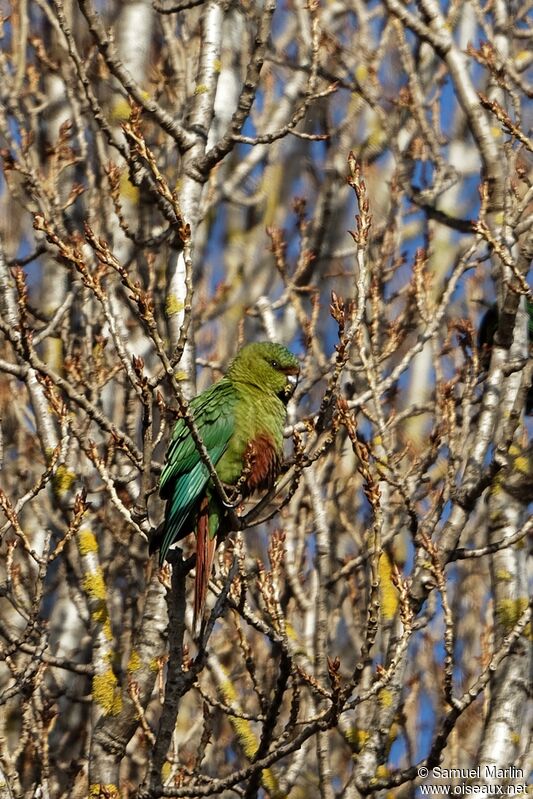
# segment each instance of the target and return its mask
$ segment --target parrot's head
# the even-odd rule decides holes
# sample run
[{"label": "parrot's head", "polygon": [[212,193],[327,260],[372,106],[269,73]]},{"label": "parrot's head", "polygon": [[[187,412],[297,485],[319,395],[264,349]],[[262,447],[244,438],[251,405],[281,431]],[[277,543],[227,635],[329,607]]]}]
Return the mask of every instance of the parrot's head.
[{"label": "parrot's head", "polygon": [[246,345],[237,353],[228,370],[228,375],[231,379],[257,386],[267,392],[276,394],[285,404],[291,397],[297,382],[299,373],[299,362],[295,355],[282,344],[267,342],[257,342]]}]

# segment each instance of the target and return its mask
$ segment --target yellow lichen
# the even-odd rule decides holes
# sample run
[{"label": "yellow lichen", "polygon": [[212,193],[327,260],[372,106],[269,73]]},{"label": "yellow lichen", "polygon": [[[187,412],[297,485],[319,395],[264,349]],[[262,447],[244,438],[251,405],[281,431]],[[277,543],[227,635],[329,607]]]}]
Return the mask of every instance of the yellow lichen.
[{"label": "yellow lichen", "polygon": [[515,56],[515,62],[516,66],[520,68],[523,62],[529,63],[530,51],[526,50],[520,50]]},{"label": "yellow lichen", "polygon": [[[527,597],[518,597],[516,598],[507,598],[499,600],[496,605],[496,617],[500,625],[507,631],[512,629],[519,619],[529,604]],[[531,637],[531,629],[529,624],[524,631],[524,636]]]},{"label": "yellow lichen", "polygon": [[286,622],[285,630],[286,630],[287,637],[291,640],[296,641],[298,640],[298,636],[293,626],[293,625],[288,622]]},{"label": "yellow lichen", "polygon": [[95,536],[89,528],[82,528],[78,534],[78,545],[81,556],[98,551],[98,544]]},{"label": "yellow lichen", "polygon": [[380,601],[382,616],[387,621],[391,621],[394,617],[397,611],[398,605],[398,592],[392,581],[392,564],[389,555],[383,551],[379,559],[378,568],[380,579]]},{"label": "yellow lichen", "polygon": [[286,794],[280,791],[277,780],[270,769],[264,769],[261,774],[261,780],[262,786],[270,797],[273,799],[286,799]]},{"label": "yellow lichen", "polygon": [[[254,757],[258,747],[258,741],[248,720],[232,717],[230,715],[230,722],[234,729],[240,744],[248,758]],[[280,794],[277,782],[273,774],[269,769],[265,769],[261,775],[262,784],[265,789],[273,799],[282,799],[283,794]],[[219,691],[224,701],[228,704],[237,701],[237,693],[231,680],[227,679],[219,682]]]},{"label": "yellow lichen", "polygon": [[258,745],[256,736],[251,728],[250,724],[247,720],[233,717],[230,717],[232,725],[234,728],[240,743],[245,753],[248,758],[253,758],[257,750]]},{"label": "yellow lichen", "polygon": [[[129,120],[131,113],[131,108],[128,101],[125,97],[118,95],[113,102],[111,116],[113,120],[119,122]],[[151,95],[145,90],[140,93],[145,101],[149,100]]]},{"label": "yellow lichen", "polygon": [[372,149],[379,149],[384,142],[386,138],[386,133],[377,120],[374,121],[370,128],[370,132],[365,143],[367,148]]},{"label": "yellow lichen", "polygon": [[215,59],[213,66],[216,73],[220,73],[222,68],[222,63],[220,59]]},{"label": "yellow lichen", "polygon": [[286,621],[285,630],[288,639],[293,642],[295,646],[293,651],[294,655],[306,655],[305,650],[301,643],[299,635],[294,626],[287,622]]},{"label": "yellow lichen", "polygon": [[[108,615],[106,605],[104,601],[98,599],[96,607],[92,610],[91,615],[92,620],[96,623],[105,626],[106,622],[108,622]],[[109,638],[106,631],[104,630],[106,637]]]},{"label": "yellow lichen", "polygon": [[138,204],[140,196],[140,191],[138,187],[131,183],[127,174],[128,173],[122,173],[120,180],[120,194],[122,198],[133,204]]},{"label": "yellow lichen", "polygon": [[[252,729],[249,721],[240,718],[230,717],[230,721],[238,738],[240,744],[247,757],[251,759],[255,756],[258,746],[258,741]],[[272,799],[280,799],[284,795],[280,793],[277,781],[270,769],[266,769],[261,772],[261,781],[262,785]]]},{"label": "yellow lichen", "polygon": [[178,298],[175,294],[171,293],[166,297],[165,306],[165,310],[167,317],[177,314],[183,311],[184,307],[183,301]]},{"label": "yellow lichen", "polygon": [[383,707],[391,707],[393,703],[394,698],[393,694],[390,690],[386,688],[382,688],[378,694],[378,700]]},{"label": "yellow lichen", "polygon": [[355,74],[356,80],[363,84],[368,77],[368,69],[366,65],[361,64],[356,67]]},{"label": "yellow lichen", "polygon": [[109,668],[102,673],[94,675],[92,682],[92,693],[94,701],[101,707],[105,715],[118,715],[122,709],[122,697],[117,683],[117,679],[111,668]]},{"label": "yellow lichen", "polygon": [[103,631],[105,636],[107,640],[111,641],[113,637],[112,632],[110,620],[108,613],[107,606],[104,604],[102,609],[100,613],[100,617],[102,621],[103,625]]},{"label": "yellow lichen", "polygon": [[529,475],[531,468],[531,463],[530,458],[526,455],[522,455],[517,457],[513,459],[513,468],[518,472],[525,475]]},{"label": "yellow lichen", "polygon": [[131,652],[128,662],[127,671],[130,673],[137,671],[141,668],[142,664],[140,657],[137,651],[134,648]]},{"label": "yellow lichen", "polygon": [[125,121],[129,119],[131,110],[130,105],[124,97],[120,96],[114,101],[112,109],[111,118],[116,121]]},{"label": "yellow lichen", "polygon": [[506,582],[510,582],[513,579],[511,574],[508,570],[504,569],[498,569],[495,574],[496,577],[498,581]]},{"label": "yellow lichen", "polygon": [[195,95],[199,95],[208,92],[208,86],[204,84],[198,84],[195,88],[194,93]]},{"label": "yellow lichen", "polygon": [[53,479],[53,484],[56,494],[60,497],[66,494],[72,486],[76,478],[75,474],[67,469],[67,468],[64,464],[60,464],[57,469]]},{"label": "yellow lichen", "polygon": [[91,599],[105,602],[106,598],[106,590],[102,572],[100,568],[97,568],[94,572],[85,574],[83,580],[83,587],[84,589]]},{"label": "yellow lichen", "polygon": [[219,689],[223,696],[225,702],[229,703],[236,700],[237,696],[234,686],[230,680],[225,680],[219,683]]},{"label": "yellow lichen", "polygon": [[89,792],[89,799],[120,799],[120,795],[118,787],[114,784],[107,784],[95,783],[90,785]]},{"label": "yellow lichen", "polygon": [[369,739],[370,733],[366,730],[355,727],[348,730],[345,734],[346,738],[353,747],[355,752],[359,753]]}]

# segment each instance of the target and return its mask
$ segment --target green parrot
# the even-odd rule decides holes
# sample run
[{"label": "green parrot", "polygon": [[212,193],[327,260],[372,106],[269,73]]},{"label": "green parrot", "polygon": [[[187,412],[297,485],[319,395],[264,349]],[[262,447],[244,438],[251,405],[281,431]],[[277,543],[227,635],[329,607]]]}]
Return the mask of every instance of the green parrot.
[{"label": "green parrot", "polygon": [[[199,433],[222,483],[229,486],[239,485],[239,493],[243,496],[271,487],[281,466],[283,451],[283,431],[286,418],[286,405],[293,392],[299,373],[299,361],[285,346],[275,343],[262,342],[245,345],[237,354],[224,377],[192,400],[189,405]],[[203,613],[217,540],[229,531],[224,529],[225,511],[184,419],[180,418],[174,427],[159,484],[160,496],[167,501],[164,524],[150,543],[150,551],[160,550],[160,565],[164,561],[172,544],[194,531],[197,537],[194,612],[194,630]]]},{"label": "green parrot", "polygon": [[[495,302],[488,308],[483,317],[479,328],[478,339],[478,347],[482,353],[482,365],[484,369],[488,369],[490,358],[490,352],[494,339],[498,325],[499,318],[498,307]],[[527,299],[528,327],[529,345],[533,344],[533,303]],[[528,390],[526,397],[526,404],[525,411],[527,415],[533,414],[533,381]]]}]

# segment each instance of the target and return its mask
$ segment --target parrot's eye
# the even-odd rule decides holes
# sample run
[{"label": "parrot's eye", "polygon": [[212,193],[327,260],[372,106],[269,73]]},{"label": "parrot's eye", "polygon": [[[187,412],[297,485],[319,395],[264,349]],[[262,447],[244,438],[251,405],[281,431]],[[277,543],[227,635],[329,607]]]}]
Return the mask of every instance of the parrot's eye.
[{"label": "parrot's eye", "polygon": [[278,361],[276,360],[272,360],[271,362],[271,366],[275,369],[279,369],[280,367],[280,365]]}]

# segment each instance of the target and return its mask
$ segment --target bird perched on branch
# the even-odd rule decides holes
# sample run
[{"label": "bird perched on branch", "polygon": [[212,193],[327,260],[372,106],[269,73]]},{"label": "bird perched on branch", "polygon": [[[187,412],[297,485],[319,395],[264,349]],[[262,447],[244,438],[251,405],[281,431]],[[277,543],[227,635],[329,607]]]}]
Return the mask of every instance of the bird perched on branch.
[{"label": "bird perched on branch", "polygon": [[[244,345],[231,363],[225,376],[190,402],[190,409],[196,428],[223,486],[236,487],[241,497],[271,487],[281,466],[283,450],[283,430],[286,418],[286,405],[294,390],[299,371],[299,361],[284,345],[267,342]],[[181,417],[174,427],[160,480],[160,496],[167,501],[164,525],[150,543],[150,552],[160,549],[160,563],[163,563],[172,544],[192,532],[196,534],[196,564],[194,614],[194,629],[203,613],[217,540],[227,533],[226,511],[185,419]]]},{"label": "bird perched on branch", "polygon": [[[488,369],[490,358],[490,353],[494,340],[499,321],[498,305],[495,303],[488,308],[481,321],[478,336],[478,347],[482,353],[482,365],[484,369]],[[533,343],[533,303],[527,300],[526,304],[528,316],[528,334],[530,347]],[[525,413],[529,415],[533,414],[533,381],[528,390],[526,397],[526,402]]]}]

